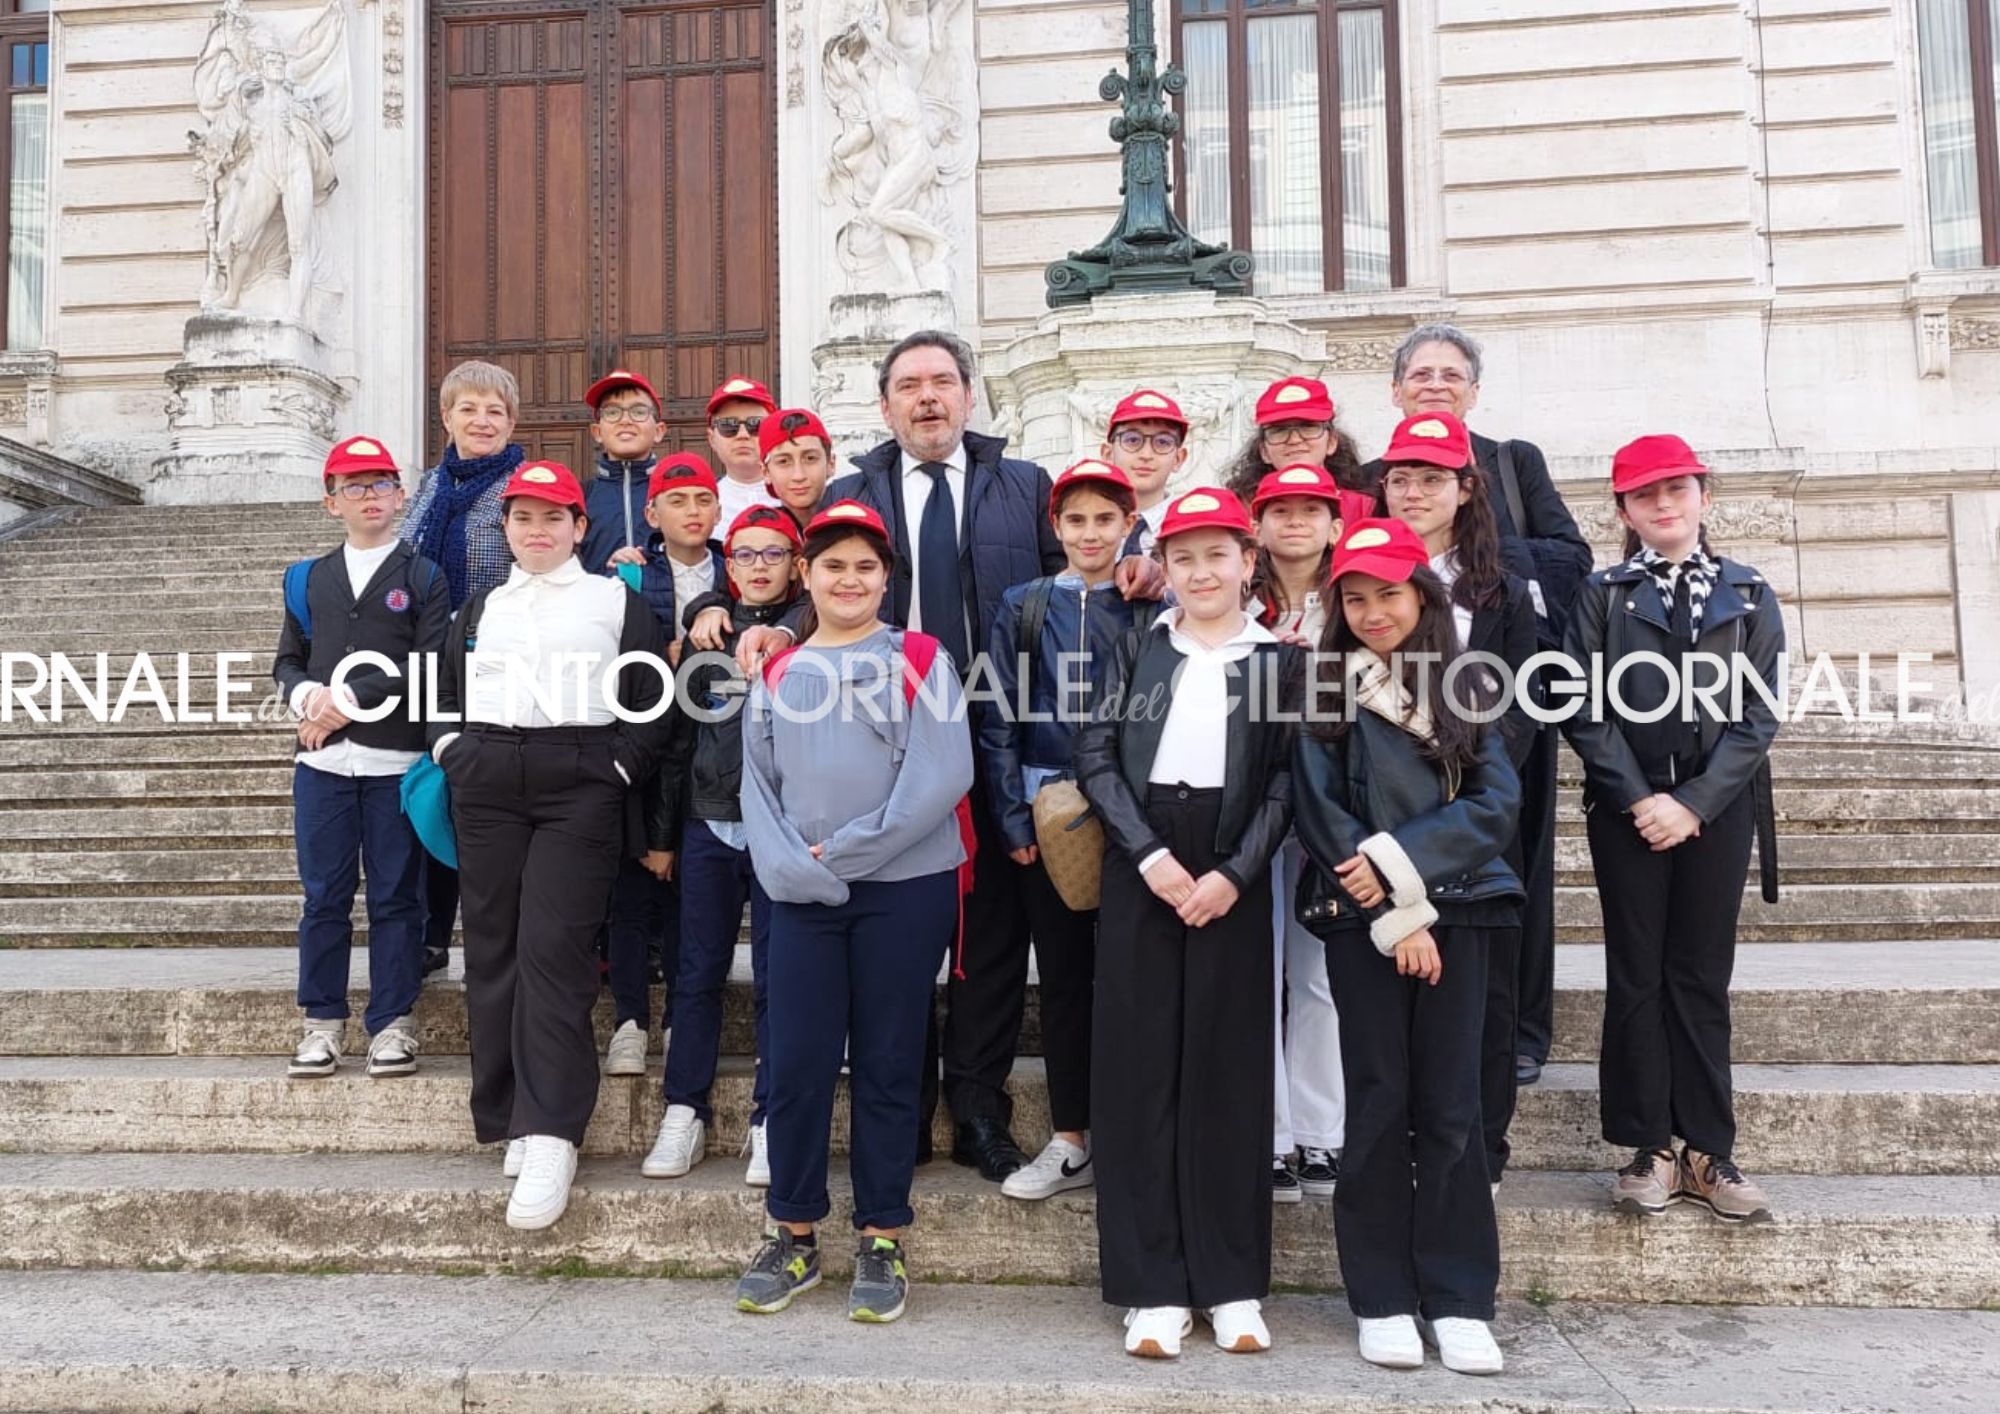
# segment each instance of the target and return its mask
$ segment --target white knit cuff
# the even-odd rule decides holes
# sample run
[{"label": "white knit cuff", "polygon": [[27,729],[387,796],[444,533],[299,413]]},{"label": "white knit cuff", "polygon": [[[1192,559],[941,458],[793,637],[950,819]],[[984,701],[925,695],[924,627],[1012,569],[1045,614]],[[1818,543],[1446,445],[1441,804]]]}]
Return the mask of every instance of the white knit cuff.
[{"label": "white knit cuff", "polygon": [[1358,852],[1367,858],[1381,876],[1384,885],[1396,905],[1405,907],[1423,902],[1428,895],[1423,879],[1404,849],[1390,833],[1380,832],[1365,839],[1358,845]]},{"label": "white knit cuff", "polygon": [[1424,899],[1411,904],[1394,908],[1377,916],[1370,924],[1370,936],[1378,951],[1387,956],[1392,955],[1397,944],[1416,932],[1429,927],[1437,921],[1439,916],[1434,906]]}]

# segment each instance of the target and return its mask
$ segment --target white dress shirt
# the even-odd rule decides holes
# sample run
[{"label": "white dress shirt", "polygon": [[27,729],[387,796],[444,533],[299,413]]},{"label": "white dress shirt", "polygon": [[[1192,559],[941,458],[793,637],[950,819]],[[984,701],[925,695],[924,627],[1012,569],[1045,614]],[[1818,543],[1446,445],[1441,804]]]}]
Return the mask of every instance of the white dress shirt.
[{"label": "white dress shirt", "polygon": [[781,502],[767,489],[767,483],[762,479],[752,482],[738,481],[725,473],[718,479],[718,499],[719,505],[718,538],[725,534],[737,517],[752,506],[763,505],[777,506]]},{"label": "white dress shirt", "polygon": [[1136,528],[1138,539],[1137,554],[1149,556],[1155,545],[1159,529],[1171,499],[1164,499],[1151,507],[1138,510],[1139,523]]},{"label": "white dress shirt", "polygon": [[[1186,660],[1171,695],[1148,780],[1155,784],[1182,784],[1198,789],[1223,787],[1227,764],[1226,745],[1231,687],[1227,667],[1248,657],[1257,645],[1277,642],[1275,636],[1246,612],[1238,632],[1212,649],[1179,628],[1185,610],[1178,605],[1159,616],[1154,630],[1166,632]],[[1163,848],[1152,853],[1138,865],[1142,874],[1171,852]]]},{"label": "white dress shirt", "polygon": [[679,642],[685,635],[684,623],[687,607],[700,597],[716,589],[713,557],[704,545],[698,564],[684,565],[668,551],[667,556],[672,572],[674,587],[674,613],[675,623],[669,626],[671,642]]},{"label": "white dress shirt", "polygon": [[[1456,546],[1430,558],[1430,567],[1442,582],[1448,596],[1459,573],[1459,564]],[[1452,602],[1452,612],[1458,638],[1458,645],[1461,650],[1468,648],[1473,616],[1471,608],[1458,604],[1454,598]]]},{"label": "white dress shirt", "polygon": [[[901,458],[903,508],[913,588],[907,626],[911,630],[926,631],[922,620],[921,595],[915,587],[921,585],[920,568],[922,518],[934,486],[933,478],[922,469],[923,462],[903,450]],[[968,460],[962,440],[960,445],[942,460],[948,468],[945,479],[953,496],[955,537],[961,544],[967,511],[966,492]],[[966,641],[971,642],[969,627]]]},{"label": "white dress shirt", "polygon": [[628,591],[622,580],[588,574],[573,556],[546,574],[532,575],[516,564],[506,581],[489,595],[478,628],[478,642],[469,659],[463,714],[466,721],[520,728],[609,724],[615,720],[606,691],[605,668],[619,655]]},{"label": "white dress shirt", "polygon": [[[297,762],[329,774],[350,777],[401,776],[416,759],[418,752],[365,745],[342,739],[315,750],[297,754]],[[383,545],[366,549],[343,545],[343,559],[353,599],[356,603],[399,542],[393,539]],[[294,717],[303,718],[306,698],[325,684],[308,681],[297,684],[289,700]],[[360,705],[344,686],[336,696],[336,704],[349,714]],[[407,712],[407,700],[398,710]]]}]

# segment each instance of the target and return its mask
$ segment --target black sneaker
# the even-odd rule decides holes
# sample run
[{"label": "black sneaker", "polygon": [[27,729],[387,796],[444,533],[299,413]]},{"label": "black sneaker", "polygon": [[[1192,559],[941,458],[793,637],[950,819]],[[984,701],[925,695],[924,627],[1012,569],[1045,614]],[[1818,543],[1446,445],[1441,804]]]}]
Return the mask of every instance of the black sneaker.
[{"label": "black sneaker", "polygon": [[1298,1204],[1304,1200],[1299,1175],[1292,1167],[1289,1156],[1279,1155],[1273,1157],[1272,1200],[1275,1204]]},{"label": "black sneaker", "polygon": [[789,1229],[780,1227],[769,1233],[739,1281],[736,1293],[737,1310],[750,1313],[771,1314],[784,1310],[797,1295],[818,1285],[821,1280],[820,1254],[817,1245],[801,1246]]},{"label": "black sneaker", "polygon": [[1301,1151],[1301,1160],[1297,1173],[1297,1180],[1305,1195],[1317,1199],[1330,1199],[1334,1194],[1340,1174],[1339,1155],[1335,1152],[1324,1148],[1304,1147]]},{"label": "black sneaker", "polygon": [[890,1323],[904,1313],[908,1288],[907,1269],[899,1241],[884,1236],[864,1236],[860,1241],[850,1293],[849,1314],[851,1320],[864,1323]]},{"label": "black sneaker", "polygon": [[426,947],[422,967],[422,975],[427,978],[447,969],[449,965],[449,953],[446,947]]}]

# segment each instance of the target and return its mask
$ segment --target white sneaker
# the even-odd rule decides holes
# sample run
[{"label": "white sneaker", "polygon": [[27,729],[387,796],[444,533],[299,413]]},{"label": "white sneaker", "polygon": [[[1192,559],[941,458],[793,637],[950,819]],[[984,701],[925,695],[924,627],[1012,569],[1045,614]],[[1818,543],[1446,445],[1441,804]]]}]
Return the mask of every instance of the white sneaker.
[{"label": "white sneaker", "polygon": [[526,1153],[526,1138],[518,1138],[507,1141],[503,1161],[503,1178],[518,1178],[521,1173]]},{"label": "white sneaker", "polygon": [[575,1145],[559,1137],[547,1135],[525,1136],[522,1170],[511,1195],[506,1214],[507,1225],[516,1229],[537,1230],[549,1227],[561,1218],[566,1209],[577,1164],[577,1150]]},{"label": "white sneaker", "polygon": [[663,1119],[655,1144],[641,1164],[642,1175],[649,1178],[677,1178],[685,1175],[705,1157],[705,1127],[690,1105],[670,1105]]},{"label": "white sneaker", "polygon": [[755,1188],[768,1188],[771,1184],[771,1175],[766,1127],[760,1123],[751,1126],[746,1137],[746,1149],[749,1156],[744,1179],[746,1185]]},{"label": "white sneaker", "polygon": [[1033,1201],[1046,1199],[1060,1192],[1091,1186],[1095,1182],[1090,1151],[1056,1135],[1031,1163],[1008,1176],[1001,1185],[1002,1194],[1011,1198]]},{"label": "white sneaker", "polygon": [[372,1078],[407,1076],[416,1072],[420,1043],[409,1020],[406,1016],[386,1026],[371,1039],[367,1056],[367,1074]]},{"label": "white sneaker", "polygon": [[1384,1318],[1358,1318],[1359,1348],[1362,1359],[1387,1368],[1406,1369],[1420,1368],[1424,1362],[1424,1350],[1415,1319],[1407,1314]]},{"label": "white sneaker", "polygon": [[1433,1322],[1423,1322],[1423,1335],[1437,1346],[1442,1364],[1455,1372],[1474,1375],[1493,1375],[1503,1372],[1503,1356],[1485,1321],[1466,1318],[1441,1318]]},{"label": "white sneaker", "polygon": [[1190,1308],[1171,1306],[1131,1309],[1125,1316],[1125,1349],[1128,1354],[1145,1358],[1177,1358],[1181,1351],[1181,1340],[1192,1330],[1193,1320]]},{"label": "white sneaker", "polygon": [[1207,1310],[1204,1314],[1213,1327],[1215,1342],[1220,1349],[1232,1353],[1261,1353],[1271,1349],[1271,1337],[1261,1317],[1261,1302],[1252,1299],[1227,1303]]},{"label": "white sneaker", "polygon": [[643,1076],[646,1072],[647,1048],[647,1035],[635,1021],[628,1020],[618,1027],[607,1046],[605,1065],[605,1074],[613,1076]]},{"label": "white sneaker", "polygon": [[288,1075],[293,1078],[319,1078],[336,1073],[341,1058],[344,1023],[331,1023],[333,1029],[320,1029],[309,1023],[288,1067]]},{"label": "white sneaker", "polygon": [[1499,1182],[1494,1182],[1490,1185],[1491,1193],[1491,1197],[1497,1202],[1501,1186]]}]

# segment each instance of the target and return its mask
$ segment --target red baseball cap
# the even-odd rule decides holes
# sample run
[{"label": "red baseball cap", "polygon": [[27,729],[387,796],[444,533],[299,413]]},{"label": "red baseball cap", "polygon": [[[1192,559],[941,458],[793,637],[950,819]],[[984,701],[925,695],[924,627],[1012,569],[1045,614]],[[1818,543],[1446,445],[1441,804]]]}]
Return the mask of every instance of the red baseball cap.
[{"label": "red baseball cap", "polygon": [[1246,535],[1254,534],[1249,512],[1237,496],[1218,488],[1203,488],[1186,493],[1168,505],[1156,536],[1156,544],[1178,534],[1198,529],[1215,528],[1230,530]]},{"label": "red baseball cap", "polygon": [[1257,514],[1270,501],[1291,496],[1305,496],[1336,503],[1336,515],[1340,498],[1340,489],[1333,477],[1324,467],[1305,463],[1293,463],[1265,475],[1260,481],[1251,504],[1252,514]]},{"label": "red baseball cap", "polygon": [[1454,471],[1463,469],[1472,462],[1473,456],[1469,433],[1462,422],[1452,414],[1441,412],[1426,412],[1403,420],[1394,431],[1382,459],[1385,464],[1423,463]]},{"label": "red baseball cap", "polygon": [[1670,434],[1642,436],[1618,450],[1613,459],[1612,486],[1614,494],[1623,494],[1662,480],[1685,475],[1709,476],[1710,472],[1683,439]]},{"label": "red baseball cap", "polygon": [[849,499],[836,502],[824,508],[806,525],[805,536],[810,537],[824,530],[837,529],[848,529],[872,533],[886,543],[893,543],[891,535],[878,513],[860,501]]},{"label": "red baseball cap", "polygon": [[803,538],[793,517],[782,508],[760,504],[749,507],[739,514],[728,528],[722,545],[726,555],[732,547],[736,537],[745,531],[763,529],[777,531],[786,537],[795,548],[802,546]]},{"label": "red baseball cap", "polygon": [[524,464],[516,471],[503,490],[501,499],[503,504],[514,497],[526,497],[572,508],[581,513],[585,508],[584,492],[574,473],[564,464],[546,461],[532,461]]},{"label": "red baseball cap", "polygon": [[780,409],[766,416],[761,425],[758,438],[760,457],[767,458],[783,443],[803,437],[817,437],[827,450],[831,452],[831,438],[821,419],[809,409]]},{"label": "red baseball cap", "polygon": [[768,413],[777,411],[776,400],[765,385],[755,380],[741,377],[730,377],[715,389],[707,403],[705,415],[712,417],[719,406],[731,400],[745,400],[761,404]]},{"label": "red baseball cap", "polygon": [[1289,421],[1330,422],[1337,416],[1335,403],[1326,385],[1316,378],[1291,377],[1274,382],[1259,397],[1255,406],[1255,421],[1259,427]]},{"label": "red baseball cap", "polygon": [[324,464],[323,477],[328,478],[352,475],[373,471],[384,471],[400,476],[400,470],[384,445],[377,439],[364,435],[357,435],[336,443],[329,451]]},{"label": "red baseball cap", "polygon": [[662,410],[662,402],[656,390],[644,376],[626,369],[615,369],[593,383],[585,392],[584,400],[594,413],[598,410],[603,399],[612,392],[629,387],[635,387],[644,392],[652,402],[657,413]]},{"label": "red baseball cap", "polygon": [[1402,583],[1410,578],[1415,569],[1429,566],[1430,555],[1422,539],[1403,521],[1384,518],[1360,519],[1346,528],[1334,551],[1329,574],[1330,583],[1349,573],[1364,573],[1392,583]]},{"label": "red baseball cap", "polygon": [[1134,392],[1122,400],[1112,412],[1107,428],[1107,436],[1123,423],[1147,420],[1177,424],[1185,434],[1190,425],[1178,404],[1165,394],[1149,389],[1142,389]]},{"label": "red baseball cap", "polygon": [[696,454],[688,452],[675,452],[661,459],[652,470],[648,481],[647,498],[649,502],[667,490],[690,485],[719,495],[719,485],[717,479],[705,460]]},{"label": "red baseball cap", "polygon": [[1127,496],[1136,499],[1136,492],[1124,471],[1098,459],[1087,458],[1070,465],[1055,480],[1051,488],[1050,505],[1050,516],[1052,523],[1056,520],[1062,500],[1072,489],[1094,483],[1121,489]]}]

